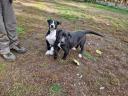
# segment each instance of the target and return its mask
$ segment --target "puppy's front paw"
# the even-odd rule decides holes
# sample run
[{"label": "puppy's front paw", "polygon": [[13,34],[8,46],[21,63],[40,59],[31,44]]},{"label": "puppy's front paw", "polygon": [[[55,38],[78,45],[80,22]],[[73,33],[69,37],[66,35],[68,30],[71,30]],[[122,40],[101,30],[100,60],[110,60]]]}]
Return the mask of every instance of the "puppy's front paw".
[{"label": "puppy's front paw", "polygon": [[54,51],[50,50],[49,55],[54,55]]},{"label": "puppy's front paw", "polygon": [[79,54],[78,57],[81,58],[82,58],[82,54]]},{"label": "puppy's front paw", "polygon": [[50,51],[49,50],[44,54],[46,55],[50,55]]}]

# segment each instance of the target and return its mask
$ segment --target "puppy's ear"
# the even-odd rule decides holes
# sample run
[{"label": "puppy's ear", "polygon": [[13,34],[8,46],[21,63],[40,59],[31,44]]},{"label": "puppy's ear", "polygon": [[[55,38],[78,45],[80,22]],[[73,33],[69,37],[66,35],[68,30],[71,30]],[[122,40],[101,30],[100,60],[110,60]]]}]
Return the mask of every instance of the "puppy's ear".
[{"label": "puppy's ear", "polygon": [[63,31],[62,36],[66,37],[68,35],[64,32]]},{"label": "puppy's ear", "polygon": [[61,22],[59,21],[57,21],[57,25],[61,25]]},{"label": "puppy's ear", "polygon": [[48,24],[50,23],[51,19],[49,19],[47,20]]}]

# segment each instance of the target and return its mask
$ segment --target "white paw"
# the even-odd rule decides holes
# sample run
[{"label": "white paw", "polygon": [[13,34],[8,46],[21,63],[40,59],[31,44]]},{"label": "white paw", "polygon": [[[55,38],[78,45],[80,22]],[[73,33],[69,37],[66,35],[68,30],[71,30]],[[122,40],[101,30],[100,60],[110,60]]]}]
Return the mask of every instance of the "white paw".
[{"label": "white paw", "polygon": [[76,51],[76,48],[74,47],[73,46],[72,50]]},{"label": "white paw", "polygon": [[79,54],[78,57],[81,58],[82,58],[82,54]]},{"label": "white paw", "polygon": [[54,50],[50,50],[49,55],[54,55]]},{"label": "white paw", "polygon": [[50,50],[49,50],[44,54],[46,55],[50,55]]}]

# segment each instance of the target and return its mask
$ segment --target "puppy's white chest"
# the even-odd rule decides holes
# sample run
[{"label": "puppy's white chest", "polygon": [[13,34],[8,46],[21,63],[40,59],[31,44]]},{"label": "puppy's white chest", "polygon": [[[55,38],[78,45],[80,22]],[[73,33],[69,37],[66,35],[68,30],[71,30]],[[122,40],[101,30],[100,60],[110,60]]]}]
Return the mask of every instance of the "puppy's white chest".
[{"label": "puppy's white chest", "polygon": [[54,31],[51,31],[49,35],[46,36],[46,40],[52,45],[53,45],[56,39],[56,30],[52,30]]}]

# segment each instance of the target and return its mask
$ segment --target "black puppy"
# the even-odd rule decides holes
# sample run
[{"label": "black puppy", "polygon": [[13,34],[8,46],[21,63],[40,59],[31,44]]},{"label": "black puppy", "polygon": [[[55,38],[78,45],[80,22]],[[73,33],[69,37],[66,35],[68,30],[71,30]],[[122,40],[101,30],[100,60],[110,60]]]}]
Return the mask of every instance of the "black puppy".
[{"label": "black puppy", "polygon": [[47,49],[47,53],[46,51],[45,55],[53,55],[54,53],[54,47],[53,46],[56,40],[57,26],[61,24],[59,21],[50,19],[48,20],[47,20],[49,28],[47,33],[46,34],[46,39]]},{"label": "black puppy", "polygon": [[86,41],[85,35],[88,34],[92,34],[97,35],[103,37],[103,36],[95,32],[88,30],[84,31],[70,32],[66,32],[62,30],[59,30],[58,33],[55,43],[54,48],[55,49],[54,52],[54,59],[56,59],[59,51],[61,47],[64,52],[63,58],[61,59],[66,59],[67,55],[69,54],[69,50],[73,48],[74,49],[78,48],[79,46],[80,48],[79,56],[81,59],[84,48],[84,45]]}]

